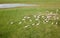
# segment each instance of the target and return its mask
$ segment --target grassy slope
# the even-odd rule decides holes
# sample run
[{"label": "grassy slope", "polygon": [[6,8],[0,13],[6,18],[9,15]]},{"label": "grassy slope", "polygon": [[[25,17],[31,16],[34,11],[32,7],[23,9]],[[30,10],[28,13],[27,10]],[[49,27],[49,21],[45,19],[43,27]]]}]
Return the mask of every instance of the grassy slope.
[{"label": "grassy slope", "polygon": [[[1,0],[0,3],[6,3],[6,2],[9,3],[10,2],[10,3],[17,2],[19,3],[21,2],[21,3],[37,3],[37,4],[41,4],[42,6],[41,7],[32,8],[32,7],[31,8],[13,8],[13,9],[0,9],[0,38],[60,38],[60,26],[58,25],[56,27],[55,25],[52,25],[49,22],[48,24],[43,24],[42,22],[40,26],[31,26],[27,28],[23,28],[26,24],[23,23],[22,25],[20,25],[18,24],[19,20],[21,20],[24,15],[32,15],[33,14],[33,15],[40,12],[40,11],[43,12],[43,15],[45,13],[46,10],[52,11],[52,9],[54,9],[53,11],[55,12],[56,7],[59,7],[59,3],[60,1],[59,0],[46,0],[46,1],[43,1],[43,0]],[[13,25],[9,24],[10,23],[10,21],[14,21],[15,23]],[[49,4],[51,5],[49,6]],[[56,6],[56,7],[53,6]],[[55,5],[55,4],[57,4]],[[54,1],[54,2],[53,2]],[[43,4],[43,5],[42,4]],[[51,6],[52,5],[52,6]],[[59,13],[60,14],[60,13]]]},{"label": "grassy slope", "polygon": [[0,0],[0,3],[37,3],[35,4],[44,3],[60,3],[60,0]]},{"label": "grassy slope", "polygon": [[[12,9],[1,9],[0,12],[0,38],[60,38],[59,33],[60,35],[60,29],[59,31],[60,27],[60,26],[56,25],[58,26],[52,25],[50,23],[46,24],[41,23],[39,26],[31,26],[27,28],[22,28],[26,25],[28,25],[23,23],[24,24],[20,25],[18,24],[19,20],[21,20],[24,15],[33,15],[40,12],[41,11],[42,12],[44,12],[48,9],[45,8],[39,8],[41,9],[37,8],[16,8]],[[10,21],[14,21],[15,23],[13,25],[9,24]],[[48,10],[52,11],[52,9],[50,9]],[[55,8],[53,11],[55,12]],[[45,13],[43,13],[43,14],[44,14]],[[28,23],[28,22],[27,21],[27,23]]]}]

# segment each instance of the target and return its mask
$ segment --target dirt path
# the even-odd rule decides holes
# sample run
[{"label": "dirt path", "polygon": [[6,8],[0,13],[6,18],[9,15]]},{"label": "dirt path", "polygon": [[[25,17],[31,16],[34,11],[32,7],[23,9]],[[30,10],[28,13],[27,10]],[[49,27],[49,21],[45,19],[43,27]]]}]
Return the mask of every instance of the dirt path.
[{"label": "dirt path", "polygon": [[19,7],[23,7],[23,6],[27,7],[34,6],[38,6],[34,4],[20,4],[16,3],[18,4],[0,4],[0,8],[8,8]]},{"label": "dirt path", "polygon": [[33,7],[37,6],[39,8],[60,8],[60,5],[58,4],[52,3],[54,4],[47,3],[49,4],[31,4],[25,3],[27,4],[21,3],[7,3],[5,4],[0,4],[0,8],[9,8],[20,7],[32,7],[33,5]]}]

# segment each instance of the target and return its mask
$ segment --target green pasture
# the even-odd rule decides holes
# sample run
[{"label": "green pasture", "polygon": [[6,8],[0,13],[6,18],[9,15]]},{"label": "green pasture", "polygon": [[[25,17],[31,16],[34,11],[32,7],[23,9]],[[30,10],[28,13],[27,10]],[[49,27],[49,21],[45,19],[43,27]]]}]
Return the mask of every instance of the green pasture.
[{"label": "green pasture", "polygon": [[[33,17],[33,15],[39,14],[37,15],[39,15],[41,11],[42,13],[40,14],[47,14],[45,13],[48,9],[48,11],[53,11],[55,14],[56,10],[57,9],[51,8],[53,9],[40,8],[41,9],[37,8],[29,8],[25,7],[27,8],[18,8],[4,9],[0,9],[0,38],[60,38],[60,24],[57,25],[53,24],[53,25],[50,23],[54,21],[55,20],[51,20],[51,22],[49,22],[46,24],[45,24],[42,22],[41,23],[39,26],[34,25],[33,27],[31,24],[31,23],[35,23],[35,21]],[[33,22],[28,22],[28,20],[25,24],[24,21],[22,24],[18,24],[20,20],[21,22],[24,16],[27,16],[25,15],[32,17],[31,20],[32,18]],[[30,24],[30,26],[26,28],[23,28],[28,24]],[[15,22],[12,24],[10,24],[11,21]],[[60,14],[60,11],[57,13]],[[57,21],[60,23],[60,20]],[[42,21],[43,21],[44,20],[40,20]],[[60,10],[60,9],[59,8],[59,10]]]},{"label": "green pasture", "polygon": [[[46,14],[47,14],[46,11],[49,11],[49,14],[52,10],[53,13],[56,13],[56,9],[58,9],[59,11],[57,13],[60,18],[60,5],[58,4],[60,4],[60,0],[44,0],[46,1],[42,0],[0,0],[0,3],[27,3],[31,4],[29,3],[33,4],[31,3],[40,5],[42,6],[32,7],[20,7],[14,8],[10,8],[6,9],[8,8],[4,9],[0,9],[0,38],[60,38],[60,19],[59,20],[49,20],[51,21],[45,24],[42,22],[43,20],[41,17],[39,21],[41,21],[41,22],[38,26],[34,25],[35,26],[30,25],[33,23],[37,23],[36,22],[33,16],[33,15]],[[33,21],[31,22],[30,22],[27,20],[25,24],[24,21],[21,20],[23,19],[24,16],[30,16]],[[30,26],[26,28],[25,29],[26,24],[27,26],[29,23]],[[21,23],[23,24],[18,24],[20,20],[21,21],[23,22]],[[57,21],[58,23],[56,26],[55,22]],[[54,24],[50,24],[53,22],[54,22]],[[11,22],[14,22],[12,25]]]}]

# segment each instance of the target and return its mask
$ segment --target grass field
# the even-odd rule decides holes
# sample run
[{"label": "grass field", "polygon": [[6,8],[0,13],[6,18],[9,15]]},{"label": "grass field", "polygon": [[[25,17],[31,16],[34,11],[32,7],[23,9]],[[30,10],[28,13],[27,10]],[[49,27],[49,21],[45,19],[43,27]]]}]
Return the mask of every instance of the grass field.
[{"label": "grass field", "polygon": [[15,3],[13,2],[18,3],[57,3],[55,2],[59,3],[60,1],[60,0],[0,0],[0,3]]},{"label": "grass field", "polygon": [[[60,2],[59,4],[60,1],[58,0],[45,0],[47,1],[39,0],[1,0],[0,3],[33,3],[41,5],[42,6],[32,7],[21,7],[6,9],[0,9],[0,38],[60,38],[60,14],[59,16],[60,12],[60,4],[59,6]],[[52,15],[51,21],[50,19],[49,22],[45,23],[43,23],[44,19],[43,19],[41,15],[41,19],[40,17],[38,21],[35,20],[34,15],[38,15],[43,14],[44,18],[46,18],[46,14],[49,14],[51,12],[56,13],[57,8],[59,11],[57,12],[59,19],[58,20],[54,20]],[[30,18],[32,21],[30,23],[29,19],[26,19],[25,21],[21,19],[24,19],[24,16],[28,16],[32,18]],[[35,25],[39,22],[41,24],[37,25]],[[45,11],[50,11],[48,13]],[[19,24],[20,21],[21,24]],[[55,23],[58,22],[58,24]],[[53,25],[52,23],[53,21]],[[40,2],[41,2],[41,3],[40,4]],[[46,2],[47,2],[47,3],[46,4]]]}]

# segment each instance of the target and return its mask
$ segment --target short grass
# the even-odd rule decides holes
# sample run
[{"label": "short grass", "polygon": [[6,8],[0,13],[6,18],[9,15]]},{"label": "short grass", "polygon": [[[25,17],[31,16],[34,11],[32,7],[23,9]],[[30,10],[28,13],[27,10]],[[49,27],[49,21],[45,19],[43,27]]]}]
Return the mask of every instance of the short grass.
[{"label": "short grass", "polygon": [[37,3],[35,4],[43,3],[47,3],[45,4],[50,3],[60,3],[60,0],[0,0],[0,3]]},{"label": "short grass", "polygon": [[[43,14],[48,14],[46,13],[47,9],[50,13],[52,10],[55,14],[56,13],[56,9],[59,9],[58,15],[59,14],[60,14],[60,10],[59,7],[60,9],[60,5],[58,4],[60,4],[60,0],[44,0],[46,1],[42,0],[0,0],[0,3],[31,3],[41,5],[38,7],[22,7],[16,8],[4,9],[0,9],[0,38],[60,38],[60,19],[58,20],[57,20],[59,24],[55,25],[57,24],[53,24],[52,26],[51,22],[56,22],[56,19],[55,21],[53,20],[49,20],[51,21],[45,24],[43,22],[39,23],[41,24],[37,26],[36,25],[32,26],[31,23],[36,23],[36,22],[33,17],[33,15],[34,15],[38,14],[36,15]],[[23,22],[22,24],[18,24],[20,20],[21,22],[22,20],[21,19],[25,16],[27,16],[25,15],[32,17],[31,19],[34,21],[30,23],[27,19],[27,22],[25,23]],[[26,28],[23,28],[27,25],[29,24],[30,26]],[[10,24],[11,21],[15,22],[12,24]],[[43,20],[42,17],[40,21],[44,21]],[[60,15],[57,16],[59,16],[60,18]],[[41,12],[43,13],[40,13]]]},{"label": "short grass", "polygon": [[[18,8],[4,9],[0,9],[0,38],[60,38],[60,24],[57,25],[53,24],[52,26],[51,22],[55,21],[53,20],[52,20],[49,22],[45,24],[43,22],[39,23],[41,24],[37,26],[36,25],[32,26],[31,23],[36,23],[35,22],[35,21],[33,17],[33,15],[34,15],[38,14],[36,15],[43,14],[47,14],[45,13],[47,9],[48,10],[51,12],[52,10],[55,14],[56,10],[55,8],[38,8],[40,7],[36,8],[38,7],[34,8],[36,7],[32,8],[33,7],[29,8],[25,7],[27,8]],[[30,23],[30,22],[27,21],[25,24],[24,22],[20,25],[19,23],[18,25],[19,21],[23,21],[21,19],[25,16],[27,16],[25,15],[32,17],[31,19],[34,21]],[[30,26],[26,28],[24,28],[24,27],[29,24]],[[11,21],[15,22],[12,24],[10,24]],[[60,14],[60,11],[57,13]],[[60,23],[60,20],[57,21]],[[41,20],[40,21],[44,21],[42,20]],[[60,10],[60,9],[59,8],[59,10]],[[43,13],[40,13],[41,12]],[[60,15],[59,14],[59,16],[60,16]]]}]

